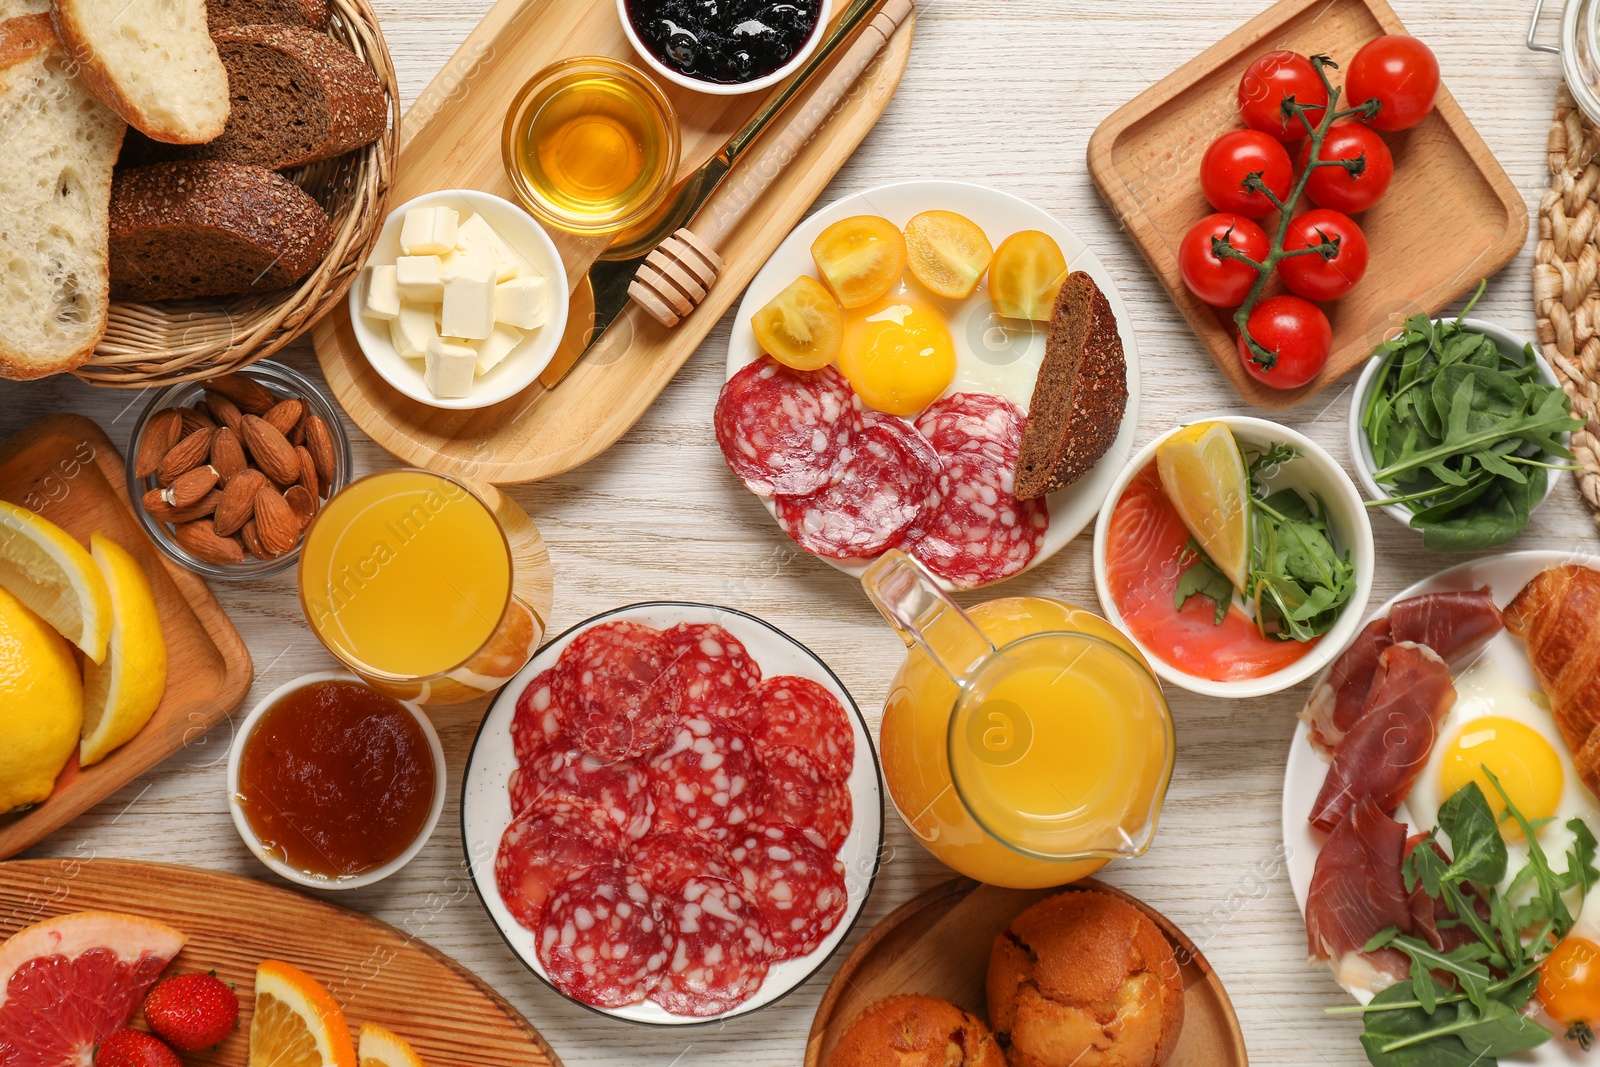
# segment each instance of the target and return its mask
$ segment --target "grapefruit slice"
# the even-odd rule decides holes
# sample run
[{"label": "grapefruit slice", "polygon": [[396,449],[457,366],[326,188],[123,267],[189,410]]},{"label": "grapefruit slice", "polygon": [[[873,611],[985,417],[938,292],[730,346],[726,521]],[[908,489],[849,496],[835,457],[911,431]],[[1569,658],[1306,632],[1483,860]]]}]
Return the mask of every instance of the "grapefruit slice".
[{"label": "grapefruit slice", "polygon": [[0,945],[0,1062],[10,1067],[91,1067],[94,1048],[113,1032],[127,1025],[149,989],[186,942],[186,935],[166,925],[138,917],[103,911],[90,911],[55,917],[25,928]]}]

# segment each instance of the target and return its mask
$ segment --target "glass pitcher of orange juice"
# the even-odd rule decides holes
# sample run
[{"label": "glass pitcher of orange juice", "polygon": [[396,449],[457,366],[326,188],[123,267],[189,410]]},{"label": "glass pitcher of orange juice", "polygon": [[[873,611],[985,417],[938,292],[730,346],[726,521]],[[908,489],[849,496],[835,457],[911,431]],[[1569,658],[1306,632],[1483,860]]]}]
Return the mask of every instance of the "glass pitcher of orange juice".
[{"label": "glass pitcher of orange juice", "polygon": [[1064,602],[1035,597],[994,600],[964,613],[921,566],[901,552],[891,550],[862,576],[868,595],[909,647],[908,657],[893,680],[881,727],[880,750],[885,779],[900,816],[931,854],[964,875],[1002,887],[1035,888],[1066,884],[1092,874],[1112,859],[1144,853],[1153,837],[1173,766],[1175,744],[1172,717],[1155,676],[1131,642],[1104,619]]}]

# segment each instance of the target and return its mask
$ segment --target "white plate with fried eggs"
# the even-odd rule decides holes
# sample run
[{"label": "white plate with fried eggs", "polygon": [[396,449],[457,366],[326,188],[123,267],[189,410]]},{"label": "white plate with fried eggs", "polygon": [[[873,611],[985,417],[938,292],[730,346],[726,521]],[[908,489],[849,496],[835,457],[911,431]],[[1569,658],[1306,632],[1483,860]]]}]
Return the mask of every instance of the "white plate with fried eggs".
[{"label": "white plate with fried eggs", "polygon": [[[1139,357],[1129,312],[1108,269],[1077,235],[1040,207],[1008,193],[963,181],[925,180],[891,184],[843,198],[812,215],[791,232],[751,282],[734,318],[725,372],[728,379],[764,353],[750,325],[753,315],[801,275],[819,277],[809,249],[822,230],[836,221],[858,215],[880,215],[901,228],[914,216],[929,209],[957,212],[979,225],[995,248],[1014,233],[1033,229],[1050,235],[1059,246],[1071,271],[1086,271],[1105,295],[1116,317],[1127,366],[1128,400],[1117,438],[1098,464],[1076,483],[1046,498],[1051,522],[1039,551],[1021,574],[1054,556],[1094,520],[1103,500],[1133,451],[1139,411],[1140,387]],[[986,275],[972,295],[959,301],[936,297],[909,277],[895,298],[914,307],[918,314],[942,318],[949,327],[955,347],[955,375],[940,398],[962,391],[1003,395],[1027,412],[1050,324],[1002,319],[993,312]],[[818,558],[847,573],[860,576],[872,561]],[[773,501],[763,500],[768,512],[776,514]]]}]

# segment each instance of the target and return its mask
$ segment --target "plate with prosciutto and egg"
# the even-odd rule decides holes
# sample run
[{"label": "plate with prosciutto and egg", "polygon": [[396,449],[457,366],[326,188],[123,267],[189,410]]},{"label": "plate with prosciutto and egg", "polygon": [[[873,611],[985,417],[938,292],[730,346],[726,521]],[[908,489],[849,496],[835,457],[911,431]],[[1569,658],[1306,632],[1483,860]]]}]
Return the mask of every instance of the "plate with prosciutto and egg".
[{"label": "plate with prosciutto and egg", "polygon": [[[1383,606],[1313,687],[1291,747],[1285,780],[1283,822],[1291,883],[1307,924],[1309,957],[1330,964],[1334,978],[1360,1002],[1364,1044],[1372,1063],[1580,1063],[1590,1030],[1600,1022],[1600,892],[1593,892],[1600,802],[1600,558],[1532,550],[1473,561],[1419,582]],[[1440,1059],[1406,1059],[1428,1045]]]}]

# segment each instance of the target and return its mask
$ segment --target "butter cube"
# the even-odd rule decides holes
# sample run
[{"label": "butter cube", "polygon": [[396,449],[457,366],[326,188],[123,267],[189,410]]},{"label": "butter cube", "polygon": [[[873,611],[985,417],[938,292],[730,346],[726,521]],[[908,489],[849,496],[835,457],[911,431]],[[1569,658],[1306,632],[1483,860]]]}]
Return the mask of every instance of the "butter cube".
[{"label": "butter cube", "polygon": [[455,209],[443,206],[412,209],[406,215],[402,224],[400,243],[406,256],[442,255],[454,249],[457,243],[459,214]]},{"label": "butter cube", "polygon": [[477,355],[476,372],[480,375],[486,374],[505,359],[521,342],[524,335],[520,329],[502,324],[497,324],[488,338],[475,344]]},{"label": "butter cube", "polygon": [[397,285],[400,296],[405,300],[424,302],[437,302],[442,299],[443,289],[441,258],[436,255],[402,256],[396,262]]},{"label": "butter cube", "polygon": [[432,339],[427,345],[424,375],[425,383],[434,396],[441,398],[462,398],[470,395],[475,374],[478,356],[476,351],[462,340],[452,337]]},{"label": "butter cube", "polygon": [[398,288],[396,267],[392,265],[377,265],[367,267],[363,272],[360,302],[362,315],[375,319],[392,321],[398,317],[400,309],[400,298]]},{"label": "butter cube", "polygon": [[504,281],[516,275],[521,261],[493,228],[479,215],[474,215],[459,226],[456,236],[456,247],[461,251],[487,259],[495,263],[497,270],[497,281]]},{"label": "butter cube", "polygon": [[495,324],[495,268],[490,264],[480,264],[475,270],[469,269],[451,279],[443,285],[443,305],[441,311],[441,333],[446,336],[477,340],[487,339]]},{"label": "butter cube", "polygon": [[532,330],[545,324],[549,283],[544,277],[517,277],[500,283],[495,290],[495,321],[524,330]]},{"label": "butter cube", "polygon": [[491,255],[480,249],[455,249],[442,257],[441,279],[447,284],[453,279],[469,275],[477,276],[488,270],[498,271],[498,267]]},{"label": "butter cube", "polygon": [[391,339],[397,352],[404,358],[419,359],[424,358],[429,342],[439,336],[431,307],[402,303],[396,319],[390,322]]}]

